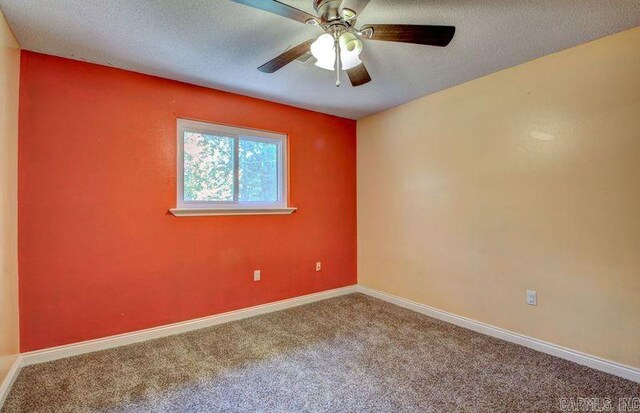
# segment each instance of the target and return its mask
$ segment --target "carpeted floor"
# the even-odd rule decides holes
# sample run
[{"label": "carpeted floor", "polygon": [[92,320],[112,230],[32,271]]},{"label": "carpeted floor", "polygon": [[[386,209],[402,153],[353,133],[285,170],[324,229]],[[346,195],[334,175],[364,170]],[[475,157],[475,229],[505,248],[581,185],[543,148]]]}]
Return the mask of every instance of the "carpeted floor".
[{"label": "carpeted floor", "polygon": [[166,338],[27,367],[20,372],[2,412],[388,412],[547,412],[560,410],[560,398],[592,397],[610,398],[615,406],[619,397],[640,397],[638,384],[448,324],[360,294],[354,294]]}]

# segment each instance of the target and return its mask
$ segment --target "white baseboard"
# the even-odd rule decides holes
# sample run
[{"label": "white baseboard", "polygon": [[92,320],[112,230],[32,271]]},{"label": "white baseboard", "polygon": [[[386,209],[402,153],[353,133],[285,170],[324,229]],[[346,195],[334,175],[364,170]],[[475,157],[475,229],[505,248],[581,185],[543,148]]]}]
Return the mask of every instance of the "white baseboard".
[{"label": "white baseboard", "polygon": [[361,285],[357,285],[356,290],[362,293],[437,319],[453,324],[487,335],[520,345],[586,366],[633,381],[640,383],[640,369],[618,363],[580,352],[530,337],[444,311]]},{"label": "white baseboard", "polygon": [[345,287],[274,302],[224,313],[163,326],[71,344],[40,350],[22,353],[22,365],[25,366],[112,348],[177,334],[225,323],[267,313],[281,310],[356,292],[356,285]]},{"label": "white baseboard", "polygon": [[17,377],[19,372],[22,365],[22,358],[19,354],[14,361],[11,368],[3,381],[0,385],[0,410],[2,410],[3,405],[15,380]]},{"label": "white baseboard", "polygon": [[435,318],[481,333],[530,348],[630,380],[640,383],[640,369],[635,368],[576,351],[460,316],[360,285],[354,285],[293,298],[187,321],[83,342],[24,353],[17,358],[8,375],[0,387],[0,409],[21,367],[140,342],[186,332],[245,318],[298,306],[356,292],[360,292],[365,294],[414,311]]}]

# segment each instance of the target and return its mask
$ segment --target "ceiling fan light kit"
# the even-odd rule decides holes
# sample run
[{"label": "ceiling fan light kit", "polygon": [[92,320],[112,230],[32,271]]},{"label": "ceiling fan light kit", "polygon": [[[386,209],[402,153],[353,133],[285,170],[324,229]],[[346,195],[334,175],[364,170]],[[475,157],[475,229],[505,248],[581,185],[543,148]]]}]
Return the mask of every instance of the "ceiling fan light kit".
[{"label": "ceiling fan light kit", "polygon": [[[359,58],[363,47],[360,39],[350,32],[344,32],[341,34],[336,34],[332,35],[327,33],[323,34],[315,41],[311,44],[310,51],[317,61],[315,65],[321,68],[332,71],[339,71],[341,69],[347,71],[363,63]],[[336,86],[340,86],[339,73],[337,74]]]},{"label": "ceiling fan light kit", "polygon": [[325,32],[316,39],[309,40],[288,50],[257,69],[265,73],[273,73],[309,52],[317,59],[316,66],[331,71],[336,71],[336,86],[340,86],[340,71],[345,70],[353,87],[369,83],[372,79],[360,57],[364,45],[362,40],[372,40],[398,42],[444,47],[449,44],[455,33],[455,26],[410,25],[394,24],[372,25],[356,28],[357,19],[370,0],[312,0],[317,17],[276,0],[232,0],[232,1],[298,21],[305,24],[320,27]]}]

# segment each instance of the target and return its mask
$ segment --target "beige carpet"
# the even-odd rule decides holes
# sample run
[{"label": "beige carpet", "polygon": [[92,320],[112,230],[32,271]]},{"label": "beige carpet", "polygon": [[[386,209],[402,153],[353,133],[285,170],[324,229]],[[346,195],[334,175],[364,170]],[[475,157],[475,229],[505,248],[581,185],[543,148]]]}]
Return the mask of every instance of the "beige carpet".
[{"label": "beige carpet", "polygon": [[448,324],[360,294],[353,294],[308,305],[166,338],[27,367],[22,370],[5,404],[3,412],[381,412],[538,412],[559,411],[559,398],[593,397],[610,398],[615,405],[620,397],[640,396],[638,384]]}]

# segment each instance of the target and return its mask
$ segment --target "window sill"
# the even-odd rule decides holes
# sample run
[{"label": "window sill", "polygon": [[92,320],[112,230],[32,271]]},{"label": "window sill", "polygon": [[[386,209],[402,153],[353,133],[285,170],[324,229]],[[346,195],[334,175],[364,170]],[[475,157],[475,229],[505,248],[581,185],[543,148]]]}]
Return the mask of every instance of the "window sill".
[{"label": "window sill", "polygon": [[175,216],[178,217],[203,216],[219,216],[242,215],[288,215],[293,213],[298,208],[278,207],[272,208],[218,208],[214,209],[194,208],[176,208],[168,210]]}]

